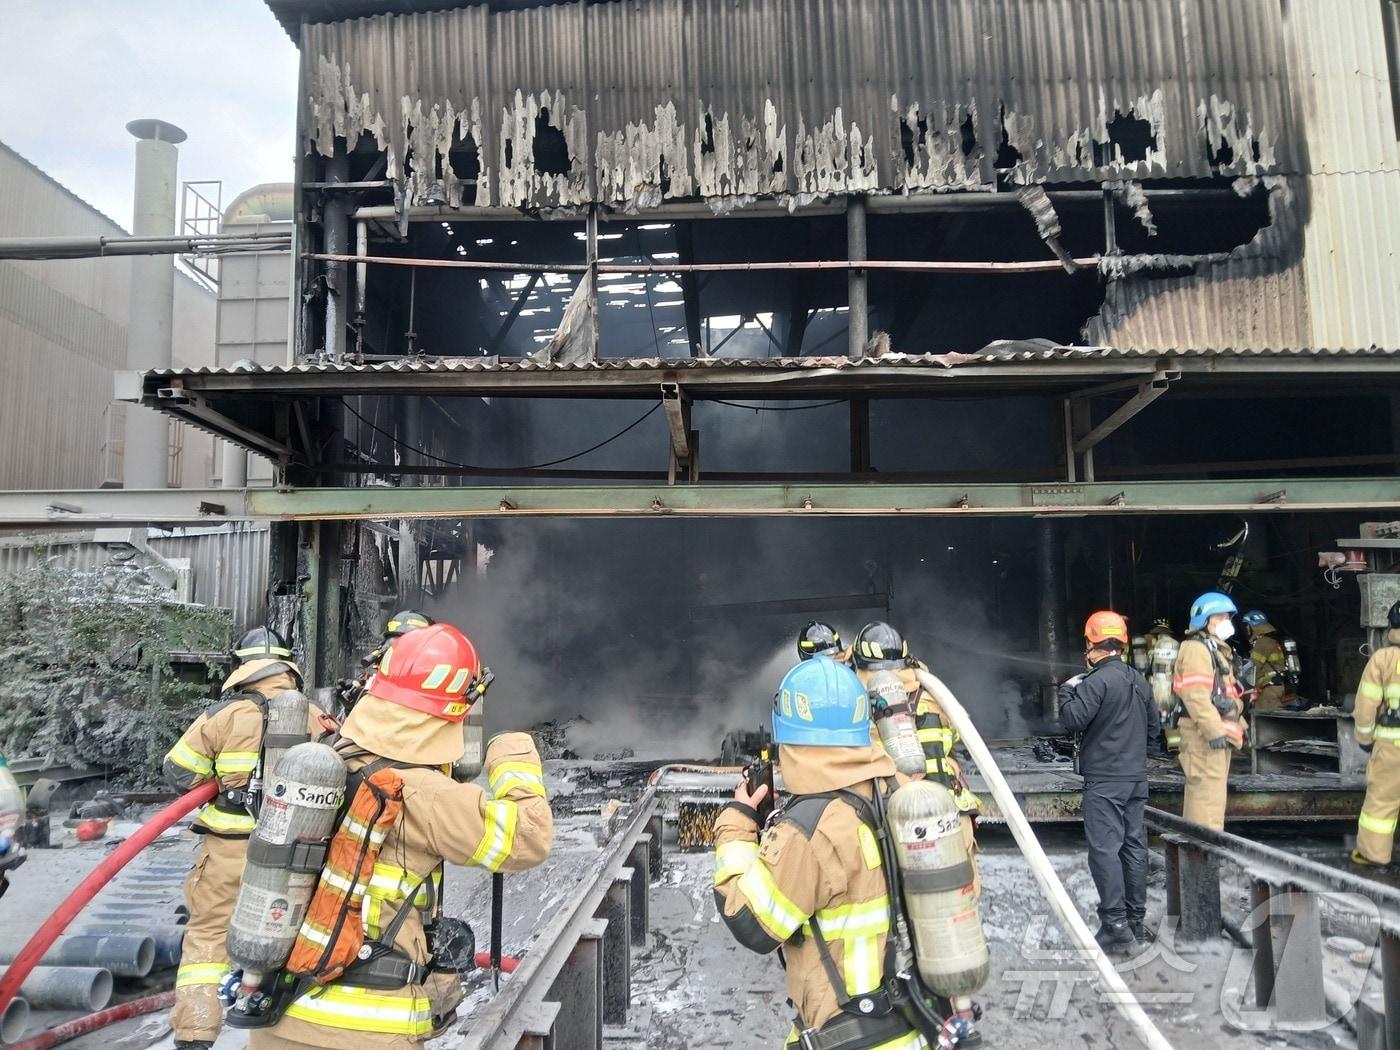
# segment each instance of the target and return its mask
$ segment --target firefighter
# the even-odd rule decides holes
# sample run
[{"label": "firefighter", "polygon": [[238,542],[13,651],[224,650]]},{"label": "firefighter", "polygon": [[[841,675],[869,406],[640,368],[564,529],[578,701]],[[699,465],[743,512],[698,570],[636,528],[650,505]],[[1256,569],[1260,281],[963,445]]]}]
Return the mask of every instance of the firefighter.
[{"label": "firefighter", "polygon": [[1357,845],[1350,855],[1354,863],[1365,866],[1390,864],[1400,807],[1400,601],[1389,608],[1386,645],[1371,654],[1355,693],[1354,726],[1357,744],[1370,755],[1367,770],[1367,790],[1358,821]]},{"label": "firefighter", "polygon": [[484,757],[488,791],[472,783],[458,783],[442,770],[461,758],[464,746],[461,723],[482,667],[473,644],[455,627],[441,622],[406,633],[390,643],[365,694],[346,719],[335,744],[352,775],[367,768],[392,768],[403,780],[403,814],[385,837],[362,913],[367,944],[392,927],[401,909],[410,908],[394,936],[391,957],[416,976],[391,989],[376,979],[374,990],[356,984],[354,971],[291,1002],[277,1025],[252,1030],[249,1050],[274,1050],[310,1046],[347,1050],[415,1047],[450,1023],[463,993],[455,972],[431,970],[423,917],[440,893],[442,864],[475,865],[493,872],[518,871],[539,865],[551,851],[553,824],[539,755],[528,733],[506,733],[491,740]]},{"label": "firefighter", "polygon": [[1256,669],[1255,682],[1257,693],[1253,705],[1258,710],[1279,710],[1294,698],[1288,695],[1286,672],[1286,655],[1282,639],[1263,611],[1251,610],[1243,615],[1241,621],[1248,630],[1250,645],[1249,656]]},{"label": "firefighter", "polygon": [[887,942],[893,910],[874,834],[851,802],[831,794],[849,788],[869,799],[896,775],[893,762],[871,738],[866,694],[855,673],[832,659],[801,662],[786,674],[774,702],[773,727],[785,789],[793,796],[762,829],[755,810],[769,790],[761,785],[750,795],[743,780],[715,823],[715,903],[734,938],[746,948],[765,955],[781,947],[789,1000],[798,1014],[787,1047],[840,1047],[850,1050],[912,1050],[929,1046],[897,1009],[866,1009],[861,1004],[882,1002]]},{"label": "firefighter", "polygon": [[1158,745],[1159,721],[1151,690],[1141,673],[1117,660],[1128,639],[1128,627],[1122,616],[1106,609],[1089,616],[1084,632],[1088,671],[1062,683],[1059,693],[1060,719],[1067,729],[1079,735],[1080,771],[1084,780],[1082,811],[1091,874],[1100,898],[1098,943],[1105,948],[1129,948],[1149,938],[1145,922],[1148,860],[1145,808],[1148,797],[1147,756]]},{"label": "firefighter", "polygon": [[[284,639],[275,631],[262,625],[245,633],[232,650],[233,670],[222,685],[220,699],[196,719],[164,758],[164,775],[175,788],[185,792],[214,777],[221,792],[196,815],[192,830],[201,836],[200,851],[183,887],[189,914],[176,981],[176,1001],[170,1017],[177,1049],[209,1048],[221,1028],[222,1011],[218,986],[230,969],[225,946],[228,923],[238,891],[248,843],[255,823],[244,792],[259,763],[263,740],[266,701],[284,690],[300,689],[302,676]],[[314,704],[308,706],[308,729],[313,740],[323,736],[335,726]]]},{"label": "firefighter", "polygon": [[837,629],[828,623],[812,620],[799,633],[797,647],[799,658],[804,661],[818,655],[836,656],[841,651],[841,638]]},{"label": "firefighter", "polygon": [[1182,816],[1206,827],[1222,831],[1224,827],[1229,771],[1233,751],[1243,747],[1247,725],[1243,717],[1242,690],[1235,677],[1229,641],[1235,631],[1232,617],[1238,610],[1227,594],[1208,592],[1198,597],[1190,608],[1189,635],[1181,644],[1173,673],[1173,690],[1179,701],[1180,762],[1186,779]]},{"label": "firefighter", "polygon": [[926,665],[910,657],[907,643],[899,632],[889,624],[877,621],[862,627],[851,649],[855,671],[863,686],[868,686],[871,674],[880,670],[890,670],[898,674],[906,692],[914,703],[918,737],[925,751],[927,775],[941,781],[953,794],[959,808],[964,814],[964,835],[970,853],[974,851],[974,819],[981,809],[980,799],[969,789],[953,751],[960,738],[933,696],[919,684],[914,670],[928,670]]},{"label": "firefighter", "polygon": [[405,609],[392,614],[386,622],[381,643],[361,660],[362,670],[359,679],[342,679],[337,682],[340,705],[339,713],[343,719],[362,695],[367,684],[388,645],[396,638],[410,631],[435,624],[435,620],[426,614],[415,610]]}]

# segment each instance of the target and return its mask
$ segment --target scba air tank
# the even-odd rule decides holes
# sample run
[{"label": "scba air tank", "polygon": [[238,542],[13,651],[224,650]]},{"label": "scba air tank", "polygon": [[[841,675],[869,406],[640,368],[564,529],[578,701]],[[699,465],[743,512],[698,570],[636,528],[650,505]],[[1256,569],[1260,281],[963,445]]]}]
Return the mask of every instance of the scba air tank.
[{"label": "scba air tank", "polygon": [[485,738],[484,729],[484,699],[477,699],[472,705],[463,722],[464,740],[464,754],[453,766],[453,778],[459,782],[468,782],[475,779],[482,771],[484,763]]},{"label": "scba air tank", "polygon": [[898,674],[889,670],[880,670],[872,673],[867,683],[871,714],[882,744],[899,772],[908,776],[916,776],[925,773],[925,758],[922,745],[918,738],[913,704]]},{"label": "scba air tank", "polygon": [[963,838],[962,818],[950,790],[935,781],[923,779],[904,784],[888,799],[886,819],[895,846],[919,974],[932,992],[954,1001],[972,994],[986,982],[991,959],[979,917],[973,865]]},{"label": "scba air tank", "polygon": [[227,948],[234,965],[243,970],[244,991],[256,988],[266,974],[282,966],[289,955],[319,877],[326,842],[331,838],[345,792],[346,768],[335,750],[324,744],[307,742],[294,746],[283,755],[270,780],[249,846],[241,886],[229,925]]},{"label": "scba air tank", "polygon": [[1171,715],[1176,703],[1172,688],[1172,682],[1175,662],[1179,653],[1179,645],[1174,639],[1164,636],[1158,639],[1152,650],[1150,682],[1155,704],[1164,719]]},{"label": "scba air tank", "polygon": [[261,770],[264,784],[268,781],[285,753],[293,747],[309,741],[308,718],[309,704],[305,695],[297,690],[283,690],[267,701],[266,710],[266,725],[263,738]]}]

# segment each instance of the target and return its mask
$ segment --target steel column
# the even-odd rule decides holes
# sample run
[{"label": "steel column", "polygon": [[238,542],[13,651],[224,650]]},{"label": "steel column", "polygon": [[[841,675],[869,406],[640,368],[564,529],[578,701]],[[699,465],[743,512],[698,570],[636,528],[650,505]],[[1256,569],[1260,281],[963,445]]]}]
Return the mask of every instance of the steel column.
[{"label": "steel column", "polygon": [[1380,949],[1386,1030],[1386,1050],[1400,1050],[1400,935],[1389,931],[1381,931]]},{"label": "steel column", "polygon": [[649,851],[649,875],[650,881],[658,881],[661,877],[663,872],[664,818],[662,814],[657,813],[648,818],[646,834],[650,840]]},{"label": "steel column", "polygon": [[[863,358],[868,337],[868,276],[866,270],[853,268],[848,271],[848,358]],[[848,196],[846,203],[847,237],[847,260],[851,262],[864,262],[868,260],[866,201],[863,196]]]},{"label": "steel column", "polygon": [[560,1014],[567,1022],[555,1027],[554,1046],[560,1050],[601,1050],[603,1015],[601,994],[603,986],[603,956],[602,947],[606,926],[604,920],[594,919],[584,924],[582,934],[570,953],[552,987],[548,998],[560,1004]]},{"label": "steel column", "polygon": [[1276,974],[1274,1015],[1283,1027],[1295,1030],[1314,1030],[1326,1024],[1327,1018],[1322,956],[1323,952],[1321,925],[1317,894],[1290,889],[1275,899],[1274,906],[1290,920]]},{"label": "steel column", "polygon": [[1221,927],[1221,908],[1219,890],[1219,860],[1200,846],[1176,836],[1167,836],[1166,860],[1167,864],[1168,914],[1179,919],[1178,939],[1184,942],[1199,942],[1218,938]]},{"label": "steel column", "polygon": [[[343,359],[346,346],[346,319],[348,283],[348,268],[345,262],[328,262],[326,266],[326,298],[323,343],[323,352],[336,362]],[[329,194],[325,199],[322,212],[323,238],[326,254],[344,256],[349,254],[352,205],[345,194]],[[348,156],[344,140],[336,140],[333,156],[326,161],[326,181],[333,183],[347,182],[349,169]]]},{"label": "steel column", "polygon": [[627,865],[634,873],[630,883],[632,893],[630,905],[631,925],[631,941],[634,946],[645,948],[649,942],[649,892],[652,879],[651,859],[653,838],[650,834],[641,834],[627,856]]},{"label": "steel column", "polygon": [[631,997],[631,964],[632,928],[631,905],[633,883],[640,880],[640,874],[630,867],[624,867],[617,874],[595,913],[596,918],[604,920],[606,924],[602,949],[602,1023],[607,1026],[620,1026],[626,1023]]},{"label": "steel column", "polygon": [[1270,1006],[1274,995],[1275,967],[1271,917],[1272,886],[1264,880],[1254,880],[1251,884],[1250,902],[1254,924],[1250,933],[1254,953],[1253,970],[1256,1006],[1262,1009]]}]

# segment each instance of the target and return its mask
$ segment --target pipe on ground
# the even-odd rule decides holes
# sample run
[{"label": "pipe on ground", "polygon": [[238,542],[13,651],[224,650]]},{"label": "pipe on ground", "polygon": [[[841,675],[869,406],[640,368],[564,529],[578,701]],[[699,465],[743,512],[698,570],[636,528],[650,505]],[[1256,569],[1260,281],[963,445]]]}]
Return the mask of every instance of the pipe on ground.
[{"label": "pipe on ground", "polygon": [[[113,979],[110,971],[96,967],[62,967],[40,966],[32,969],[24,978],[20,988],[21,995],[33,1007],[41,1009],[80,1010],[89,1012],[100,1010],[110,1002],[113,990]],[[0,968],[1,978],[8,968]]]},{"label": "pipe on ground", "polygon": [[26,999],[16,996],[0,1012],[0,1044],[10,1044],[20,1040],[29,1023],[30,1009]]},{"label": "pipe on ground", "polygon": [[1094,938],[1049,862],[1016,800],[969,715],[942,681],[929,672],[916,669],[915,673],[920,684],[932,694],[962,739],[987,784],[1046,898],[1066,932],[1093,963],[1104,989],[1118,1011],[1132,1027],[1148,1050],[1173,1050],[1172,1045],[1149,1018]]},{"label": "pipe on ground", "polygon": [[116,1022],[166,1009],[174,1005],[174,991],[167,991],[126,1002],[99,1012],[90,1014],[46,1030],[31,1038],[13,1046],[11,1050],[44,1050],[102,1029]]},{"label": "pipe on ground", "polygon": [[[179,925],[143,926],[144,935],[152,940],[154,949],[152,969],[167,969],[178,965],[181,953],[185,928]],[[130,933],[132,926],[118,923],[87,923],[74,930],[74,936],[122,936]]]},{"label": "pipe on ground", "polygon": [[[148,976],[154,966],[156,955],[156,944],[151,936],[132,933],[130,929],[120,934],[72,935],[58,938],[40,959],[40,965],[48,967],[98,967],[110,971],[113,976],[136,978]],[[11,964],[20,950],[16,947],[7,945],[0,948],[0,964]]]}]

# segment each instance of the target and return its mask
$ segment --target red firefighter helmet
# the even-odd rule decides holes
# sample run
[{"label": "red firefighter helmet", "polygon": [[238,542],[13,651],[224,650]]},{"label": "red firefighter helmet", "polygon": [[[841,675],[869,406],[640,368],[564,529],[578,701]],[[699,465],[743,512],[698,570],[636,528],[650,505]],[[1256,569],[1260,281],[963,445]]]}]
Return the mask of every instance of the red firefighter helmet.
[{"label": "red firefighter helmet", "polygon": [[1117,641],[1122,647],[1128,645],[1128,631],[1126,622],[1120,614],[1107,610],[1102,610],[1091,615],[1086,622],[1084,633],[1086,640],[1093,645]]},{"label": "red firefighter helmet", "polygon": [[366,687],[366,694],[452,722],[462,722],[470,706],[469,692],[480,676],[481,664],[475,646],[460,630],[448,624],[438,623],[396,637],[385,652],[373,677]]}]

